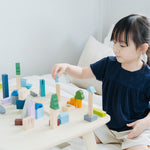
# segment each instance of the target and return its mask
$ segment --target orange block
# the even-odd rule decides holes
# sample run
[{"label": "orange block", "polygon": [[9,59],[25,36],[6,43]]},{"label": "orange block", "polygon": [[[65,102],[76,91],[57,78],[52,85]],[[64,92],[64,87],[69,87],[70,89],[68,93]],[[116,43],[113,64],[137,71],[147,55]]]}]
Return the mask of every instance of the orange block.
[{"label": "orange block", "polygon": [[82,100],[78,99],[76,99],[76,107],[78,108],[82,108]]},{"label": "orange block", "polygon": [[67,104],[70,104],[75,106],[76,104],[76,100],[73,96],[72,99],[71,97],[69,101],[67,101]]}]

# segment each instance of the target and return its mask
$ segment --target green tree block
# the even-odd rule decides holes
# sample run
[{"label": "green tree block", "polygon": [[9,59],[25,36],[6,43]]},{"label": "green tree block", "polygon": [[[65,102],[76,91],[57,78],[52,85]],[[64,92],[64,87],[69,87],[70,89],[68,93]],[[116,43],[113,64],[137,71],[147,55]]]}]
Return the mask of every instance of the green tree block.
[{"label": "green tree block", "polygon": [[55,110],[59,109],[59,106],[57,94],[52,94],[51,98],[50,107],[51,108]]},{"label": "green tree block", "polygon": [[93,108],[93,113],[101,117],[105,117],[106,116],[106,112],[97,108]]},{"label": "green tree block", "polygon": [[20,63],[16,63],[16,75],[20,75]]},{"label": "green tree block", "polygon": [[82,90],[78,90],[77,92],[76,90],[75,99],[78,99],[83,100],[84,98],[84,94]]}]

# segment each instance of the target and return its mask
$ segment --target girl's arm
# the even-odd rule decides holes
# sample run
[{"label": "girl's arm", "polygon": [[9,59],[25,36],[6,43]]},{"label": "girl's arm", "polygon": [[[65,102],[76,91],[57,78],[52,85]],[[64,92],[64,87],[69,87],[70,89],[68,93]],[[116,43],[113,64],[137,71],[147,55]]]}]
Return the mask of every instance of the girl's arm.
[{"label": "girl's arm", "polygon": [[132,127],[133,127],[133,128],[129,134],[128,134],[127,138],[130,139],[137,137],[142,133],[144,132],[144,130],[148,128],[149,126],[150,128],[150,111],[149,114],[144,118],[131,123],[127,124],[127,126]]},{"label": "girl's arm", "polygon": [[51,73],[53,78],[55,79],[56,78],[56,74],[58,73],[58,77],[59,77],[63,74],[61,73],[65,73],[69,75],[74,78],[83,79],[93,78],[95,77],[90,67],[90,66],[82,68],[78,66],[71,65],[66,63],[61,63],[63,64],[55,64],[52,69]]}]

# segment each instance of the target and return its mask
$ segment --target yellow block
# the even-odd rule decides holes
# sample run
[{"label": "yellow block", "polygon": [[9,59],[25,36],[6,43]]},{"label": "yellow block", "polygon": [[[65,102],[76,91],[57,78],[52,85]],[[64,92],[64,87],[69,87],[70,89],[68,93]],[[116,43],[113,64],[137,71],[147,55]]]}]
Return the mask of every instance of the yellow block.
[{"label": "yellow block", "polygon": [[2,84],[0,84],[0,89],[2,89]]},{"label": "yellow block", "polygon": [[101,117],[105,117],[106,116],[106,112],[97,108],[93,108],[93,113]]}]

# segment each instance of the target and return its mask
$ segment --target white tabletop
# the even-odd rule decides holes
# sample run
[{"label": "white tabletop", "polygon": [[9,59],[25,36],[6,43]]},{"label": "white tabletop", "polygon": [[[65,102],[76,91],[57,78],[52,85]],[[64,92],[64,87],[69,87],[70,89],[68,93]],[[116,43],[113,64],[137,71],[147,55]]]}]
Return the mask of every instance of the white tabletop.
[{"label": "white tabletop", "polygon": [[[21,115],[18,111],[15,106],[10,104],[5,104],[7,105],[3,105],[6,109],[7,113],[2,115],[0,115],[0,150],[31,150],[47,150],[56,145],[67,141],[79,136],[82,136],[107,123],[110,119],[109,115],[103,118],[99,117],[96,121],[92,122],[90,122],[84,121],[84,114],[87,114],[87,106],[83,104],[83,108],[77,108],[72,112],[69,113],[69,123],[64,124],[59,126],[55,129],[50,129],[49,126],[49,114],[45,113],[44,117],[35,121],[35,127],[32,129],[27,130],[23,130],[23,126],[15,126],[14,124],[14,120],[21,117]],[[43,99],[46,110],[48,112],[49,103],[51,94],[48,93],[46,97],[41,99]],[[60,103],[60,107],[64,105],[68,99],[69,98],[62,98]],[[36,98],[33,99],[40,99],[40,97]]]}]

